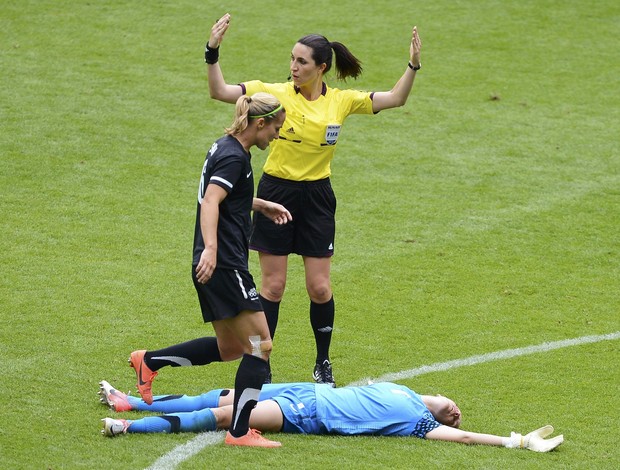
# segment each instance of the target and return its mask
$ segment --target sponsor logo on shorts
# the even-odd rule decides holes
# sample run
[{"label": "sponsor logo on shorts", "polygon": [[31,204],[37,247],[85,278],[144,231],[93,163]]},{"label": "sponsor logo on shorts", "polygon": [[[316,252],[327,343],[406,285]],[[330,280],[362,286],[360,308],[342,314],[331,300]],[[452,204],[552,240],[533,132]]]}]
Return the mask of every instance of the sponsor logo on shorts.
[{"label": "sponsor logo on shorts", "polygon": [[256,289],[257,288],[253,288],[249,290],[248,295],[248,296],[250,300],[254,300],[258,299],[258,293]]}]

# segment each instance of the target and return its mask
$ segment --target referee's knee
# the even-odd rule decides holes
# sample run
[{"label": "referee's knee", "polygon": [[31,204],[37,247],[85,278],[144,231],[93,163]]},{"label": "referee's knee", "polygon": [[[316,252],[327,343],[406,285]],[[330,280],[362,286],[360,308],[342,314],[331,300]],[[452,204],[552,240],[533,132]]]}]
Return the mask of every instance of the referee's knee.
[{"label": "referee's knee", "polygon": [[276,282],[272,282],[268,285],[264,285],[261,291],[261,296],[268,300],[272,302],[280,302],[284,294],[286,282],[281,280]]},{"label": "referee's knee", "polygon": [[307,291],[310,298],[313,302],[321,304],[328,302],[333,296],[331,288],[329,284],[323,284],[317,285],[307,286]]}]

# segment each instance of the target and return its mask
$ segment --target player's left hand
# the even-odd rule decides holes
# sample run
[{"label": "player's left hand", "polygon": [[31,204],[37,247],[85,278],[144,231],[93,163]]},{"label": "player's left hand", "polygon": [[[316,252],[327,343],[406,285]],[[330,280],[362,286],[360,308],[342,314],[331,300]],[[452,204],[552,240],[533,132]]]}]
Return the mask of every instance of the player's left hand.
[{"label": "player's left hand", "polygon": [[417,30],[417,26],[414,26],[412,32],[412,36],[410,48],[410,62],[415,66],[419,65],[420,61],[421,41]]},{"label": "player's left hand", "polygon": [[525,448],[532,451],[539,452],[548,452],[556,448],[563,443],[563,434],[549,439],[545,439],[555,431],[552,425],[546,425],[523,436],[517,433],[512,433],[510,438],[514,448]]},{"label": "player's left hand", "polygon": [[230,24],[230,19],[231,17],[229,13],[226,14],[216,21],[212,28],[208,44],[211,49],[219,47]]},{"label": "player's left hand", "polygon": [[552,425],[547,425],[527,434],[524,438],[524,447],[535,452],[547,452],[552,450],[559,446],[563,441],[563,434],[549,439],[544,439],[555,431]]},{"label": "player's left hand", "polygon": [[261,211],[264,215],[278,225],[282,225],[292,221],[292,216],[288,210],[282,205],[274,202],[266,201],[265,205]]}]

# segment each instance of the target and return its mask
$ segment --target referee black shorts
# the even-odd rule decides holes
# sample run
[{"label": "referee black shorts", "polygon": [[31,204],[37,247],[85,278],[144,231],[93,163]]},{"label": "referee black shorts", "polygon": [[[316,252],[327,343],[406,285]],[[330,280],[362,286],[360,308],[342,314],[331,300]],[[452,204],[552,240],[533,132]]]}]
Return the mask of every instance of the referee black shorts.
[{"label": "referee black shorts", "polygon": [[192,277],[198,296],[204,322],[210,322],[235,317],[244,310],[263,311],[253,279],[249,271],[215,268],[211,278],[206,284],[199,283],[196,276],[196,266],[192,266]]},{"label": "referee black shorts", "polygon": [[287,255],[293,253],[310,257],[331,257],[334,252],[336,200],[329,178],[316,181],[291,181],[263,174],[258,185],[257,197],[265,200],[279,203],[288,209],[292,216],[292,221],[282,225],[278,225],[259,212],[255,212],[253,218],[253,229],[250,241],[250,248],[257,251],[277,255]]}]

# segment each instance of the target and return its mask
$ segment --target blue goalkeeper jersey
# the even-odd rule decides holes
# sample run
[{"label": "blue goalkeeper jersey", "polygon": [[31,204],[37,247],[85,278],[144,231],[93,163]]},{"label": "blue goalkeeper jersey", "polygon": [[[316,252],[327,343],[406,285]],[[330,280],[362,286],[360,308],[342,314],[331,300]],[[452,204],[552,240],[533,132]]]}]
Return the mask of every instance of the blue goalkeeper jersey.
[{"label": "blue goalkeeper jersey", "polygon": [[[426,433],[440,426],[425,406],[420,396],[405,386],[389,383],[381,383],[358,387],[333,388],[325,384],[303,383],[263,384],[259,400],[275,400],[279,405],[284,416],[282,433],[359,435],[406,436],[425,437]],[[222,389],[218,389],[196,397],[182,395],[155,396],[152,406],[135,397],[126,397],[134,410],[168,412],[166,416],[150,416],[137,420],[132,420],[128,429],[129,433],[150,432],[195,432],[216,430],[216,420],[210,408],[217,408]]]},{"label": "blue goalkeeper jersey", "polygon": [[288,388],[279,390],[277,394],[271,398],[280,404],[285,420],[283,431],[312,434],[367,435],[396,436],[413,436],[424,438],[426,433],[440,426],[423,402],[419,395],[405,386],[387,382],[358,387],[333,388],[329,385],[313,384],[288,384]]}]

